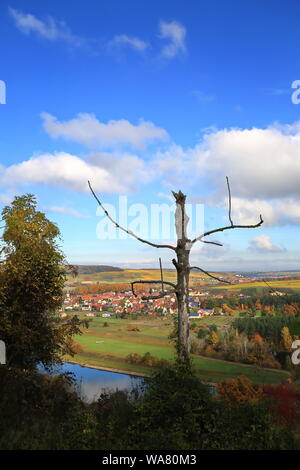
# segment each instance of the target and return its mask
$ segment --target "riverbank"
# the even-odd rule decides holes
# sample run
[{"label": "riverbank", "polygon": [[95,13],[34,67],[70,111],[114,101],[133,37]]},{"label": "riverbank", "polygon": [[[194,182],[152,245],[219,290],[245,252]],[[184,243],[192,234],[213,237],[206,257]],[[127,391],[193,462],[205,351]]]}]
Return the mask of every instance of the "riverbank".
[{"label": "riverbank", "polygon": [[65,361],[68,363],[80,365],[80,366],[92,369],[100,370],[110,372],[116,373],[124,375],[127,375],[139,377],[146,377],[150,375],[148,374],[149,375],[140,372],[136,372],[124,370],[117,369],[115,368],[111,368],[100,366],[90,365],[92,364],[78,362],[70,360]]},{"label": "riverbank", "polygon": [[[78,365],[87,369],[94,369],[96,370],[108,372],[115,373],[122,375],[130,376],[135,377],[149,377],[150,375],[151,374],[146,374],[133,372],[123,371],[118,369],[110,368],[103,368],[105,367],[96,366],[84,363],[80,363],[73,361],[68,360],[65,364],[71,363],[70,364]],[[203,381],[204,384],[215,388],[217,384],[214,382],[207,382]]]}]

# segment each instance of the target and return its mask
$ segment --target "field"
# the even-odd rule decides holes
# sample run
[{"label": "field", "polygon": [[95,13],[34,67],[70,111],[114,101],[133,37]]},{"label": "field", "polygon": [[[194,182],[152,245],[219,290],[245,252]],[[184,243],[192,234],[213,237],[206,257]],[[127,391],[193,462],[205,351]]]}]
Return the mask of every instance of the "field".
[{"label": "field", "polygon": [[[142,320],[134,321],[118,319],[105,319],[94,317],[88,329],[84,330],[83,335],[74,337],[75,341],[81,345],[82,351],[73,358],[66,357],[65,360],[72,360],[83,365],[91,365],[106,368],[145,374],[149,374],[152,369],[141,365],[131,364],[126,361],[126,356],[133,352],[142,355],[147,352],[159,359],[164,359],[170,361],[174,361],[174,350],[168,338],[172,328],[171,322],[167,320]],[[200,378],[208,382],[216,382],[243,374],[258,383],[279,383],[287,379],[288,373],[282,371],[262,369],[257,367],[192,355],[193,363]],[[202,319],[197,321],[218,323],[218,318],[212,319]],[[224,318],[219,317],[220,322],[224,323]],[[129,331],[134,327],[140,331]],[[109,326],[104,328],[105,321]]]},{"label": "field", "polygon": [[[190,283],[191,287],[195,286],[200,287],[201,285],[203,289],[209,288],[233,291],[239,291],[246,288],[267,289],[269,286],[275,290],[287,288],[300,292],[300,279],[276,279],[268,281],[268,285],[262,280],[258,280],[253,282],[237,282],[236,276],[232,273],[213,273],[218,277],[223,278],[228,281],[232,282],[232,284],[222,284],[210,278],[206,275],[198,271],[193,271],[190,275]],[[125,269],[122,271],[98,272],[80,274],[75,277],[69,276],[66,285],[68,287],[74,285],[96,283],[103,284],[122,283],[127,283],[130,290],[130,282],[137,280],[160,280],[160,269]],[[166,269],[163,271],[164,281],[176,282],[176,270]],[[266,278],[271,277],[271,273],[266,273]],[[299,275],[298,271],[292,275]]]},{"label": "field", "polygon": [[[96,273],[80,274],[74,278],[70,276],[67,280],[67,284],[78,283],[129,283],[136,280],[147,280],[151,279],[156,280],[160,279],[160,269],[126,269],[122,271],[100,272]],[[202,279],[206,279],[209,283],[215,285],[218,281],[213,280],[204,274],[198,271],[199,272],[191,272],[190,276],[191,284],[198,282]],[[165,269],[163,272],[164,280],[172,282],[176,281],[176,271],[169,269],[170,270]],[[225,274],[215,273],[227,280],[233,279],[232,274]]]},{"label": "field", "polygon": [[[292,289],[296,291],[300,291],[300,279],[295,279],[289,280],[282,279],[276,280],[268,281],[268,285],[262,281],[258,281],[246,283],[247,282],[229,285],[226,285],[226,290],[238,290],[248,288],[263,288],[265,289],[269,286],[273,288],[278,290],[286,288]],[[215,286],[214,289],[224,289],[224,286]]]}]

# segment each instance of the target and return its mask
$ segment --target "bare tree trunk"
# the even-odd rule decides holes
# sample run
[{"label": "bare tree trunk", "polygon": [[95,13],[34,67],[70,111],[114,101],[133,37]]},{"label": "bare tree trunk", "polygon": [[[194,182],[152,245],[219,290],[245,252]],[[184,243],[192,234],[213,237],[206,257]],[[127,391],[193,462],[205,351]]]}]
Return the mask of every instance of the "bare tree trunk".
[{"label": "bare tree trunk", "polygon": [[173,192],[176,201],[175,224],[177,235],[177,243],[176,250],[177,260],[173,260],[173,264],[175,265],[177,272],[177,283],[175,293],[176,293],[178,308],[178,338],[177,351],[180,362],[187,362],[189,357],[190,350],[189,327],[189,281],[190,267],[189,260],[191,244],[191,240],[187,238],[187,227],[189,219],[185,211],[185,204],[186,196],[180,191],[177,193]]},{"label": "bare tree trunk", "polygon": [[185,244],[179,245],[176,250],[177,254],[177,260],[175,265],[177,270],[177,283],[176,292],[178,311],[178,354],[180,362],[186,362],[188,358],[190,351],[189,328],[189,271],[190,273],[189,258],[190,252],[185,248]]}]

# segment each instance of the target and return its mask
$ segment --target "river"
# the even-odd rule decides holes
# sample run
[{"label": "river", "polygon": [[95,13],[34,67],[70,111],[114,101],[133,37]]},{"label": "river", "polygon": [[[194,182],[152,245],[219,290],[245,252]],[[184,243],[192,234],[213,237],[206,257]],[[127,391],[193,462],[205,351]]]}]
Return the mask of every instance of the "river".
[{"label": "river", "polygon": [[72,372],[77,380],[78,393],[83,400],[87,402],[91,402],[97,399],[103,390],[129,390],[138,384],[141,379],[142,378],[121,373],[102,370],[88,367],[84,367],[78,364],[65,362],[61,367],[54,369],[51,375],[66,372]]}]

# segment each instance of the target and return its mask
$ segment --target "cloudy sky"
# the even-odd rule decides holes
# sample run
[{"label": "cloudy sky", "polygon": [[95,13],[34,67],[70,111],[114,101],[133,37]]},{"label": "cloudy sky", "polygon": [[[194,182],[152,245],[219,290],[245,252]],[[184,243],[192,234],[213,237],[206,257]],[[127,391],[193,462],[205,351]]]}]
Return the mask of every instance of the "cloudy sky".
[{"label": "cloudy sky", "polygon": [[[119,235],[106,224],[88,187],[87,179],[115,218],[126,227],[150,238],[152,242],[174,241],[172,229],[168,232],[165,222],[172,224],[172,190],[185,192],[191,211],[191,231],[195,233],[227,225],[228,203],[226,176],[229,177],[232,196],[232,217],[236,224],[257,223],[261,213],[265,223],[258,229],[229,231],[211,240],[223,243],[223,247],[197,244],[191,260],[207,270],[233,270],[300,269],[300,103],[299,33],[300,4],[295,0],[262,2],[257,0],[197,1],[168,0],[151,2],[112,0],[99,2],[90,0],[63,1],[51,0],[15,0],[0,6],[1,65],[0,72],[0,209],[17,195],[31,193],[36,194],[39,207],[61,228],[63,249],[71,263],[110,264],[129,267],[157,267],[161,255],[165,267],[169,267],[172,254],[164,249],[159,250]],[[156,210],[164,212],[164,222],[157,223]]]}]

